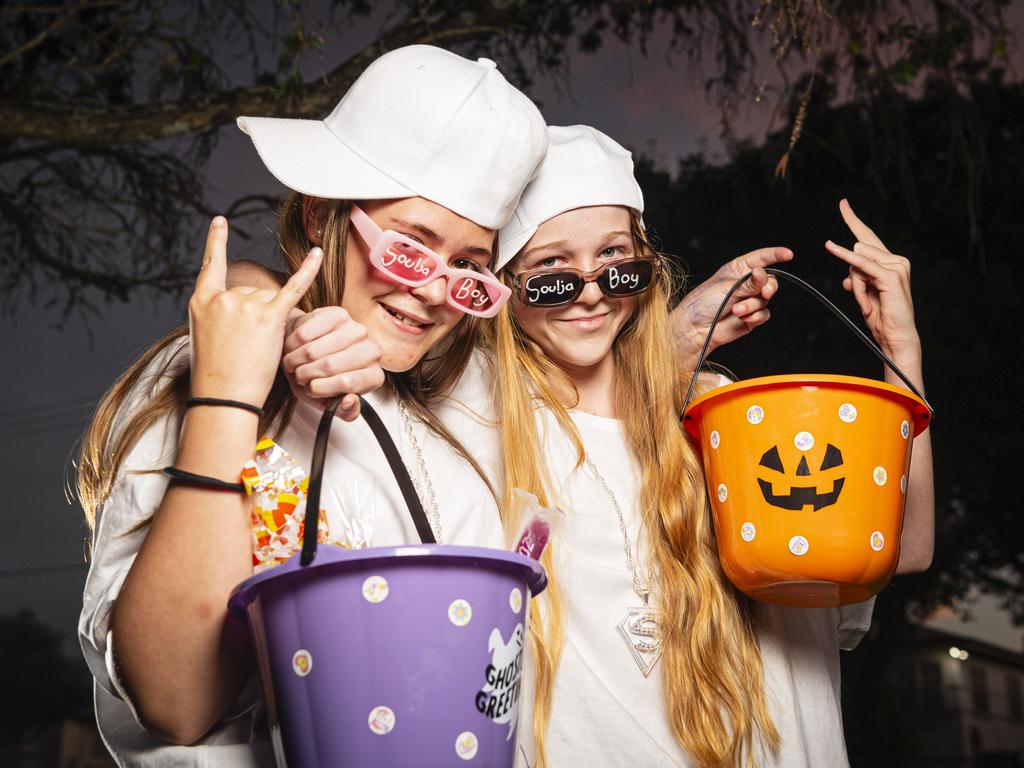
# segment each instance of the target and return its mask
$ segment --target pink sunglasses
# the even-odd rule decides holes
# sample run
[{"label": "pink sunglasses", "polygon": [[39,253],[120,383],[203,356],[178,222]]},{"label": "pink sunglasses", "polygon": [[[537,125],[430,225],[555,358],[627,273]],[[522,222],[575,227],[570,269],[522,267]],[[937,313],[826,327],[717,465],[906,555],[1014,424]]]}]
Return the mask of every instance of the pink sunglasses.
[{"label": "pink sunglasses", "polygon": [[467,314],[485,318],[493,317],[511,295],[511,289],[504,285],[488,270],[457,269],[449,267],[444,258],[415,240],[392,230],[383,230],[358,207],[353,204],[350,214],[351,222],[370,250],[369,258],[372,265],[392,280],[411,287],[421,287],[440,277],[448,277],[446,301],[449,305]]}]

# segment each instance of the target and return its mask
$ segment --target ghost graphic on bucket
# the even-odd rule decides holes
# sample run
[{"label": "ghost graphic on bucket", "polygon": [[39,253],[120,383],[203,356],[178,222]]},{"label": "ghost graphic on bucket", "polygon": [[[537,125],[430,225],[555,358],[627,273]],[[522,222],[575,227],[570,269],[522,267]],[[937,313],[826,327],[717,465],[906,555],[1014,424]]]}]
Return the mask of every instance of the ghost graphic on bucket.
[{"label": "ghost graphic on bucket", "polygon": [[485,684],[476,696],[476,707],[479,712],[496,724],[509,724],[509,732],[505,740],[510,740],[515,730],[517,722],[523,654],[523,637],[524,631],[522,623],[517,623],[507,644],[503,640],[500,629],[494,628],[489,636],[488,649],[491,653],[491,661],[485,670]]}]

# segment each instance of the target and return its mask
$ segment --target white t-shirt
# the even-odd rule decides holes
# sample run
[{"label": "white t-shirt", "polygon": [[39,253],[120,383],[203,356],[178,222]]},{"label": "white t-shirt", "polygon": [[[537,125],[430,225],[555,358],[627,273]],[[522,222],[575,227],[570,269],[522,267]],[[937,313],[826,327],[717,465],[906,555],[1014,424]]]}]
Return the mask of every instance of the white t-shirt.
[{"label": "white t-shirt", "polygon": [[[167,486],[167,478],[159,473],[136,474],[133,470],[157,470],[173,464],[180,430],[178,418],[161,419],[142,434],[124,460],[112,492],[98,516],[79,626],[79,640],[95,681],[94,690],[98,724],[103,740],[120,765],[153,768],[176,767],[243,768],[275,766],[255,676],[223,719],[193,747],[176,746],[156,739],[140,726],[114,674],[108,635],[110,612],[148,529],[133,530],[156,513]],[[325,465],[322,505],[329,509],[333,497],[370,506],[373,512],[372,545],[417,543],[419,539],[404,502],[377,441],[363,420],[351,423],[334,420]],[[444,542],[478,546],[505,547],[496,502],[483,481],[450,446],[413,418],[410,423],[436,494]],[[128,417],[189,364],[187,344],[184,340],[156,359],[116,419],[113,436],[123,429]],[[308,469],[319,412],[301,405],[277,442]],[[392,435],[411,475],[426,487],[412,446],[406,437],[393,397],[380,391],[367,397]],[[460,440],[481,428],[481,419],[453,399],[436,409]],[[471,446],[483,466],[500,467],[500,457]],[[477,376],[462,390],[480,400],[481,394],[473,389]],[[170,361],[166,378],[158,381],[155,375]]]},{"label": "white t-shirt", "polygon": [[[645,679],[616,628],[628,608],[641,605],[626,558],[619,521],[607,492],[587,465],[575,468],[578,457],[571,441],[549,411],[538,415],[556,502],[569,513],[556,539],[555,575],[565,594],[566,643],[556,677],[546,744],[549,763],[553,768],[576,766],[688,766],[692,764],[675,739],[664,713],[660,662]],[[771,713],[782,737],[782,746],[774,759],[763,758],[760,765],[782,768],[839,768],[848,764],[842,728],[838,648],[852,648],[870,625],[872,601],[839,609],[800,609],[758,604],[756,623],[765,669],[765,682]],[[571,414],[590,457],[617,500],[643,584],[647,581],[649,547],[645,536],[636,542],[642,516],[637,504],[641,477],[618,420],[577,412]],[[530,723],[534,687],[533,670],[528,666],[523,688],[521,722]],[[528,727],[520,732],[519,766],[533,765],[533,739]]]}]

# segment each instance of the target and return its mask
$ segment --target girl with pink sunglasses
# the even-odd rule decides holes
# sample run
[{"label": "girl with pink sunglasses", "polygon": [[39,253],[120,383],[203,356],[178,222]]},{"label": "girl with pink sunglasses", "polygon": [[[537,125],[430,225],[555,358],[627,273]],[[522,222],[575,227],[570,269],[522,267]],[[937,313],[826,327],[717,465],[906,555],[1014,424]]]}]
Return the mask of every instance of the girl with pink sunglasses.
[{"label": "girl with pink sunglasses", "polygon": [[[169,334],[135,362],[104,397],[81,447],[79,491],[94,536],[79,633],[84,653],[94,676],[97,716],[102,737],[120,764],[139,766],[271,766],[276,761],[260,703],[246,629],[226,616],[227,595],[252,572],[250,513],[238,476],[261,434],[273,435],[306,468],[318,411],[307,400],[335,387],[349,393],[341,417],[352,421],[359,411],[355,395],[390,386],[368,395],[393,435],[404,434],[403,459],[413,470],[438,540],[503,546],[503,535],[489,478],[429,406],[455,383],[472,351],[478,318],[494,314],[510,293],[486,271],[495,254],[495,233],[506,221],[546,150],[546,127],[535,106],[505,80],[491,60],[471,61],[435,47],[413,46],[392,51],[371,64],[325,121],[240,117],[267,168],[292,191],[279,212],[278,235],[288,281],[271,289],[239,287],[226,268],[227,222],[218,216],[210,227],[202,269],[189,305],[190,326]],[[399,491],[376,476],[388,476],[375,441],[364,424],[337,422],[343,432],[328,453],[327,477],[344,478],[352,498],[372,509],[374,542],[397,543],[418,541]],[[285,356],[283,365],[299,383],[294,395],[280,370],[284,337],[312,339]],[[474,503],[441,510],[436,499],[465,493]],[[392,119],[396,102],[416,113],[416,121]],[[316,331],[326,320],[333,327],[324,339]],[[326,346],[343,350],[336,356],[319,357]]]}]

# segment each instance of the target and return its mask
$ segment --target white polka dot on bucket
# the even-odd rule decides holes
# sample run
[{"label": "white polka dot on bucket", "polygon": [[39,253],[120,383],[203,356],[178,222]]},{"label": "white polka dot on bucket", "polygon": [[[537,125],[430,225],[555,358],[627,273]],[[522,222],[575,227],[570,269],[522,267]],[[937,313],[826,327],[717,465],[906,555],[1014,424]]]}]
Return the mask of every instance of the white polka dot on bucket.
[{"label": "white polka dot on bucket", "polygon": [[724,483],[718,485],[717,492],[717,497],[720,502],[725,502],[728,497],[728,489]]},{"label": "white polka dot on bucket", "polygon": [[474,758],[477,754],[479,746],[477,737],[474,733],[467,731],[459,734],[456,740],[455,747],[456,753],[460,759],[468,761]]},{"label": "white polka dot on bucket", "polygon": [[753,425],[759,424],[763,421],[765,414],[764,409],[760,406],[754,405],[749,407],[746,413],[746,417],[749,423]]},{"label": "white polka dot on bucket", "polygon": [[720,444],[720,436],[717,430],[713,430],[710,434],[709,441],[712,449],[717,449]]},{"label": "white polka dot on bucket", "polygon": [[509,598],[509,604],[513,613],[517,614],[521,611],[523,602],[521,589],[517,588],[513,588],[510,593]]},{"label": "white polka dot on bucket", "polygon": [[885,485],[888,477],[885,468],[878,466],[874,468],[872,476],[875,484],[881,487]]},{"label": "white polka dot on bucket", "polygon": [[905,439],[909,438],[910,432],[910,426],[908,421],[904,420],[901,424],[901,436]]},{"label": "white polka dot on bucket", "polygon": [[794,436],[794,444],[799,451],[807,451],[814,447],[814,437],[809,432],[801,431]]},{"label": "white polka dot on bucket", "polygon": [[851,403],[845,403],[840,406],[838,412],[839,418],[846,423],[851,423],[856,420],[858,413],[856,407]]},{"label": "white polka dot on bucket", "polygon": [[884,547],[885,542],[883,534],[879,531],[874,531],[870,537],[870,545],[873,551],[881,551]]},{"label": "white polka dot on bucket", "polygon": [[792,537],[789,541],[789,549],[793,555],[802,556],[806,554],[809,548],[809,541],[803,536],[798,535]]},{"label": "white polka dot on bucket", "polygon": [[740,533],[742,539],[746,542],[754,540],[756,533],[756,529],[753,523],[747,521],[741,526]]},{"label": "white polka dot on bucket", "polygon": [[294,654],[292,660],[292,665],[294,673],[300,677],[305,677],[312,671],[313,661],[311,654],[306,649],[299,649]]},{"label": "white polka dot on bucket", "polygon": [[367,601],[374,604],[382,602],[388,597],[389,591],[389,586],[387,580],[383,577],[376,574],[365,579],[362,586],[362,594]]},{"label": "white polka dot on bucket", "polygon": [[906,475],[901,475],[900,485],[901,493],[906,493],[907,483],[907,479]]},{"label": "white polka dot on bucket", "polygon": [[371,731],[378,735],[385,735],[391,732],[395,726],[396,720],[394,712],[387,706],[382,705],[376,707],[369,713],[368,720],[368,724]]},{"label": "white polka dot on bucket", "polygon": [[470,623],[472,616],[472,609],[470,603],[463,599],[456,599],[451,602],[448,611],[449,618],[452,624],[458,627],[464,627]]}]

